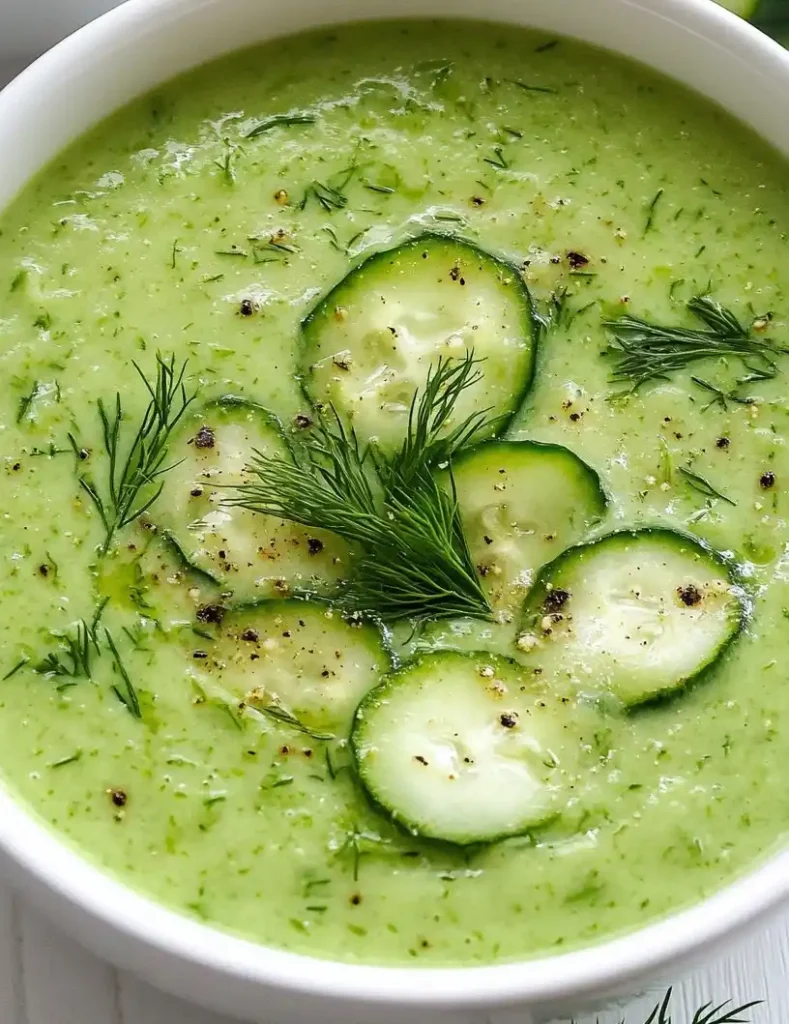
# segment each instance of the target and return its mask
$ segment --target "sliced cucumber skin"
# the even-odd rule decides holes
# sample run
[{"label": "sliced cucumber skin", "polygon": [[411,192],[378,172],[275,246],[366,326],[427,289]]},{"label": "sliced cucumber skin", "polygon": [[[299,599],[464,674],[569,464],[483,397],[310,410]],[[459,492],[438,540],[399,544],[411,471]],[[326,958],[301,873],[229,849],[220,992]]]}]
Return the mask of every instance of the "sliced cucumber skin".
[{"label": "sliced cucumber skin", "polygon": [[[179,477],[179,446],[203,423],[219,417],[230,424],[236,416],[247,417],[259,438],[269,434],[267,439],[281,456],[287,449],[287,440],[280,420],[269,410],[250,399],[236,395],[225,395],[209,401],[199,408],[191,410],[171,441],[171,451],[177,464],[165,480],[165,488],[154,510],[155,526],[186,567],[212,581],[232,594],[234,605],[266,598],[276,600],[283,596],[277,584],[282,579],[287,593],[307,597],[317,594],[332,595],[337,588],[342,574],[329,564],[331,552],[341,557],[343,566],[347,566],[347,549],[339,539],[322,531],[313,531],[280,523],[276,519],[239,509],[233,515],[248,517],[250,537],[258,528],[263,534],[283,528],[306,544],[307,535],[319,539],[326,549],[306,566],[313,575],[302,572],[292,573],[286,564],[282,573],[271,573],[263,586],[258,587],[246,565],[223,572],[221,561],[211,556],[208,549],[193,548],[187,521],[177,522],[179,515],[167,513],[167,501],[174,488],[183,484]],[[211,491],[211,485],[202,480],[194,481]],[[268,567],[264,562],[258,568],[261,577]],[[250,442],[250,457],[257,444]],[[272,524],[268,532],[263,524],[267,522]]]},{"label": "sliced cucumber skin", "polygon": [[[637,543],[643,538],[654,540],[684,552],[689,551],[715,568],[733,589],[731,593],[731,609],[728,619],[728,632],[706,660],[700,663],[690,672],[648,693],[631,695],[615,694],[626,708],[631,709],[666,699],[700,681],[719,661],[741,633],[748,621],[748,607],[741,587],[730,562],[692,535],[658,526],[617,531],[603,535],[587,543],[572,547],[542,568],[525,600],[519,634],[533,630],[537,620],[543,616],[546,597],[565,569],[603,547]],[[517,657],[520,662],[531,663],[531,658]]]},{"label": "sliced cucumber skin", "polygon": [[[295,598],[252,601],[232,607],[219,625],[203,627],[214,635],[214,644],[205,663],[199,662],[194,670],[199,676],[204,670],[212,686],[218,687],[238,701],[256,687],[270,687],[284,705],[309,727],[316,730],[333,729],[337,739],[345,739],[360,699],[393,669],[392,656],[379,624],[373,621],[349,618],[324,598]],[[298,660],[321,659],[320,645],[328,644],[324,668],[341,663],[349,641],[370,660],[369,677],[362,692],[355,691],[346,698],[332,694],[333,683],[347,681],[348,672],[333,674],[324,684],[321,672],[302,675]],[[265,642],[270,639],[281,645],[300,640],[309,645],[301,659],[297,649],[283,652],[286,660],[292,658],[293,670],[286,673],[266,658],[276,658],[279,653],[268,651]],[[258,633],[258,640],[245,639],[240,635],[250,627]],[[351,669],[360,669],[359,655],[355,654]],[[318,634],[322,632],[336,634],[335,640]],[[254,661],[246,659],[251,652],[257,655]],[[299,626],[305,631],[303,637],[298,635]],[[311,631],[315,633],[316,639],[308,639]]]},{"label": "sliced cucumber skin", "polygon": [[[314,365],[316,361],[314,357],[320,347],[321,325],[333,318],[335,309],[345,306],[345,298],[352,299],[357,289],[365,285],[364,276],[372,276],[387,264],[418,251],[452,247],[461,257],[481,260],[508,278],[516,300],[521,305],[520,326],[526,344],[521,366],[514,377],[509,400],[502,409],[491,409],[491,417],[496,417],[486,435],[495,438],[503,433],[520,408],[534,380],[539,333],[531,294],[518,269],[510,263],[470,242],[447,233],[426,232],[401,244],[366,257],[320,299],[302,321],[300,333],[301,342],[302,388],[307,399],[313,407],[320,409],[326,404],[327,395],[316,386]],[[387,449],[399,446],[402,435],[378,438],[380,448]],[[422,388],[430,363],[428,359],[417,387]],[[482,381],[474,390],[478,398],[484,385]],[[368,439],[364,431],[356,424],[357,433]],[[484,403],[477,402],[469,411]],[[456,410],[455,419],[462,415]],[[485,354],[476,352],[481,359]]]},{"label": "sliced cucumber skin", "polygon": [[[479,500],[498,483],[512,480],[514,492],[518,489],[517,475],[523,474],[527,491],[537,472],[557,468],[557,477],[566,479],[565,494],[555,493],[558,505],[566,495],[570,503],[569,516],[580,512],[580,522],[561,529],[556,523],[556,504],[546,510],[543,535],[551,535],[553,540],[527,543],[533,550],[532,559],[519,566],[519,572],[532,574],[555,557],[550,548],[563,550],[581,540],[606,514],[608,498],[597,472],[567,448],[556,444],[525,440],[491,440],[474,446],[461,454],[453,463],[452,471],[466,537],[478,572],[490,567],[491,555],[496,556],[498,541],[472,520],[484,509]],[[516,582],[505,579],[484,575],[483,585],[494,605],[509,607],[511,600],[522,600],[529,586],[518,587]],[[546,496],[542,488],[535,496],[536,503],[542,503]],[[517,588],[514,594],[507,593],[510,587]]]},{"label": "sliced cucumber skin", "polygon": [[[373,806],[411,836],[455,847],[487,845],[515,836],[529,833],[555,819],[561,812],[557,806],[547,807],[538,820],[531,820],[519,827],[492,832],[474,832],[474,823],[470,822],[466,835],[449,837],[441,830],[437,831],[424,822],[415,821],[390,806],[387,797],[373,781],[365,763],[366,758],[374,744],[368,734],[369,725],[379,707],[387,705],[400,688],[408,684],[414,674],[440,666],[463,671],[481,664],[492,667],[497,675],[507,679],[512,674],[525,683],[526,678],[520,665],[512,659],[484,651],[462,652],[445,650],[420,657],[384,676],[378,685],[363,698],[356,711],[350,737],[350,744],[356,766],[357,776]],[[503,711],[509,706],[505,703],[499,708]]]}]

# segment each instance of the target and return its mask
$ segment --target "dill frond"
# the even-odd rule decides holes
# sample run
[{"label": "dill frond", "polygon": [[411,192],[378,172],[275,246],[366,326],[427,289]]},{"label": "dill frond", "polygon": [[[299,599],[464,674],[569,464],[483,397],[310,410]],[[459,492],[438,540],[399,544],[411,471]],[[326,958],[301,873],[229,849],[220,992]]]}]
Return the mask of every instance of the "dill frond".
[{"label": "dill frond", "polygon": [[103,445],[107,458],[107,478],[103,488],[99,489],[88,475],[79,476],[79,483],[99,513],[105,532],[101,553],[106,554],[116,533],[148,510],[159,497],[164,485],[159,479],[174,466],[165,464],[170,436],[197,394],[187,395],[184,382],[186,363],[176,368],[174,355],[167,359],[157,356],[156,380],[151,382],[138,365],[133,363],[151,398],[141,420],[128,443],[124,434],[124,414],[120,394],[116,393],[115,404],[109,411],[101,399],[96,401],[102,428]]},{"label": "dill frond", "polygon": [[[424,389],[413,397],[405,440],[399,450],[389,457],[361,444],[352,428],[347,428],[334,409],[321,417],[310,439],[292,446],[289,458],[267,458],[257,452],[248,469],[256,480],[234,487],[225,503],[333,532],[361,547],[345,596],[345,605],[353,610],[373,613],[382,619],[468,616],[490,618],[491,608],[479,582],[463,531],[451,471],[451,457],[490,425],[484,410],[476,412],[446,433],[454,408],[462,393],[480,379],[473,353],[462,361],[442,360],[428,374]],[[436,468],[449,468],[450,487],[446,487],[433,475]]]},{"label": "dill frond", "polygon": [[[633,392],[648,381],[669,379],[670,375],[704,359],[729,355],[741,358],[747,369],[756,375],[753,379],[770,379],[778,373],[775,357],[788,354],[789,350],[757,337],[737,319],[735,315],[707,295],[693,297],[687,304],[688,311],[705,325],[703,329],[695,329],[657,325],[636,317],[628,315],[602,321],[617,346],[612,352],[614,368],[610,378],[612,383],[628,383]],[[756,361],[756,367],[751,366],[748,361]]]}]

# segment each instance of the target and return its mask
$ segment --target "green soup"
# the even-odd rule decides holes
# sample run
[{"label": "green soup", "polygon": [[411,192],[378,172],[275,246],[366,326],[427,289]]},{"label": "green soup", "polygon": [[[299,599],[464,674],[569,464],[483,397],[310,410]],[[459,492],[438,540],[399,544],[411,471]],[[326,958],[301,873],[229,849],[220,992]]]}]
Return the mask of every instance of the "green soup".
[{"label": "green soup", "polygon": [[[350,961],[424,965],[489,963],[565,950],[634,928],[701,899],[781,846],[789,815],[784,754],[789,722],[785,643],[789,615],[786,362],[789,215],[784,162],[721,111],[646,71],[575,43],[482,24],[395,22],[311,33],[237,54],[188,74],[130,105],[71,146],[27,187],[0,219],[0,445],[4,469],[0,531],[0,765],[6,785],[37,815],[103,869],[168,906],[272,946]],[[432,466],[443,489],[452,460],[473,572],[463,579],[470,606],[445,593],[439,620],[398,596],[396,572],[382,582],[382,616],[346,616],[360,559],[359,542],[310,524],[277,523],[267,534],[259,512],[235,509],[210,488],[308,443],[322,407],[390,453],[403,438],[409,402],[443,352],[456,368],[473,348],[482,379],[462,393],[463,417],[488,406],[499,418],[479,431],[474,450]],[[118,466],[129,451],[150,397],[133,364],[153,383],[160,354],[198,395],[163,446],[153,482],[109,493],[109,458],[119,393]],[[458,748],[460,731],[476,751],[482,699],[500,700],[484,768]],[[367,591],[386,565],[420,569],[419,545],[394,555],[383,533],[381,558],[367,548]],[[458,767],[430,785],[412,772],[434,769],[420,747],[398,761],[414,734]],[[634,574],[656,589],[675,557],[694,567],[668,580],[674,603],[645,595]],[[619,531],[644,530],[563,557],[564,549]],[[624,635],[634,606],[646,639]],[[439,738],[431,726],[442,717],[461,723]],[[710,296],[700,319],[686,304]]]}]

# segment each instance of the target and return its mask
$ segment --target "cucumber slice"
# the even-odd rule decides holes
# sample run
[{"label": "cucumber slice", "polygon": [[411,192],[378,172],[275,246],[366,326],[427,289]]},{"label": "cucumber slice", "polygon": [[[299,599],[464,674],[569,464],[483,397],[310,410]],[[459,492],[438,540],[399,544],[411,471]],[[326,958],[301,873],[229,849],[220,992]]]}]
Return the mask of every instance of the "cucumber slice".
[{"label": "cucumber slice", "polygon": [[242,483],[246,478],[245,468],[255,449],[262,454],[282,455],[287,448],[277,418],[261,407],[236,397],[225,397],[187,414],[170,444],[170,456],[177,465],[166,475],[164,491],[156,506],[156,521],[190,565],[210,576],[240,601],[302,593],[327,592],[341,579],[348,565],[348,548],[334,535],[301,527],[274,517],[222,505],[227,485]]},{"label": "cucumber slice", "polygon": [[400,443],[405,435],[409,409],[415,390],[423,386],[429,369],[441,357],[461,357],[471,350],[482,360],[482,380],[459,399],[455,413],[456,423],[482,407],[499,417],[494,429],[501,431],[520,404],[532,378],[536,342],[530,295],[517,269],[466,242],[438,235],[426,235],[366,259],[324,297],[302,323],[306,388],[314,404],[331,403],[348,418],[361,438],[375,441],[387,451]]},{"label": "cucumber slice", "polygon": [[269,720],[326,739],[325,732],[346,736],[358,702],[392,666],[378,626],[345,617],[325,602],[297,600],[269,601],[228,612],[214,628],[216,636],[214,642],[192,635],[192,674],[206,693],[218,694],[260,721]]},{"label": "cucumber slice", "polygon": [[375,802],[411,834],[461,845],[491,842],[529,830],[556,816],[561,810],[560,795],[568,777],[564,759],[573,760],[582,745],[566,731],[573,718],[566,704],[535,689],[534,679],[513,661],[485,653],[442,652],[424,657],[391,674],[360,703],[350,738],[361,781]]},{"label": "cucumber slice", "polygon": [[720,557],[691,538],[662,528],[614,533],[588,544],[570,549],[543,569],[526,600],[518,647],[526,653],[526,661],[549,675],[566,674],[580,690],[601,688],[612,693],[627,706],[634,706],[682,688],[717,660],[742,627],[745,610],[743,598]]},{"label": "cucumber slice", "polygon": [[597,474],[569,450],[557,445],[525,441],[496,441],[479,445],[463,455],[452,465],[463,526],[471,552],[489,599],[496,609],[508,610],[521,603],[537,569],[572,544],[576,543],[605,515],[606,499]]}]

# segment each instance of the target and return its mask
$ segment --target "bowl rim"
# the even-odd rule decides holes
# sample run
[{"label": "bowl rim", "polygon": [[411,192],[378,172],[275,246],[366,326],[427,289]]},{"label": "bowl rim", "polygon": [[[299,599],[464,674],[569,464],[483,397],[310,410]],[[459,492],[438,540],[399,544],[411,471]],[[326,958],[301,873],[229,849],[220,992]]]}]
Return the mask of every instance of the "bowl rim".
[{"label": "bowl rim", "polygon": [[[789,848],[776,850],[750,871],[704,900],[636,930],[566,953],[485,966],[419,967],[360,964],[324,959],[261,945],[176,912],[120,882],[71,846],[6,787],[0,784],[0,851],[17,886],[101,953],[131,964],[150,964],[151,952],[160,957],[160,968],[139,967],[169,988],[165,975],[177,962],[263,988],[376,1005],[429,1007],[448,1009],[533,1004],[606,992],[625,981],[633,981],[659,969],[680,965],[715,946],[729,933],[748,926],[789,900]],[[81,55],[143,19],[155,22],[167,9],[186,5],[197,9],[206,0],[128,0],[65,39],[19,74],[0,94],[0,124],[5,111]],[[777,43],[709,0],[615,0],[621,5],[662,13],[694,29],[734,40],[743,58],[781,69],[785,86],[789,86],[789,56]]]}]

